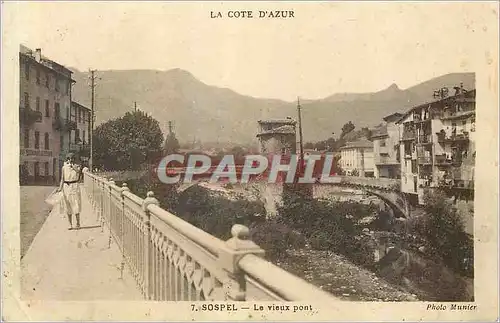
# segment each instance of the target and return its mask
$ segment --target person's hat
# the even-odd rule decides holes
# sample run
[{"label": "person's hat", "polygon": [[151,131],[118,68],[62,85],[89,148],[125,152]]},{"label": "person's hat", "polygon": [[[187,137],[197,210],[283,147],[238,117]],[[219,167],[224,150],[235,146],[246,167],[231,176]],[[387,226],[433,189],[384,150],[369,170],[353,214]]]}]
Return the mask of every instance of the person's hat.
[{"label": "person's hat", "polygon": [[74,154],[73,153],[69,153],[66,155],[66,159],[69,159],[74,158]]}]

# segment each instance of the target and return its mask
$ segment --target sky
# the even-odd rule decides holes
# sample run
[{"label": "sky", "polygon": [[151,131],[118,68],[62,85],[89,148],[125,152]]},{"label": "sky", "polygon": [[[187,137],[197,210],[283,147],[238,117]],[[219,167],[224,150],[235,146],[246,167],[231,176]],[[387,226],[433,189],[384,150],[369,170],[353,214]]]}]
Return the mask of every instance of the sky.
[{"label": "sky", "polygon": [[[484,49],[485,37],[491,37],[498,31],[490,27],[498,15],[495,3],[385,3],[367,2],[351,3],[259,2],[255,3],[233,2],[164,3],[160,2],[22,2],[4,4],[10,14],[4,22],[20,42],[31,48],[42,48],[42,54],[66,66],[81,70],[142,69],[168,70],[174,68],[185,69],[205,83],[234,90],[241,94],[292,101],[298,96],[308,99],[316,99],[343,92],[370,92],[382,90],[394,83],[404,89],[437,76],[452,72],[474,72],[477,67],[474,58],[492,59]],[[229,10],[252,10],[256,16],[259,10],[294,10],[294,18],[258,19],[233,19],[226,17]],[[223,14],[223,18],[210,18],[211,12]]]}]

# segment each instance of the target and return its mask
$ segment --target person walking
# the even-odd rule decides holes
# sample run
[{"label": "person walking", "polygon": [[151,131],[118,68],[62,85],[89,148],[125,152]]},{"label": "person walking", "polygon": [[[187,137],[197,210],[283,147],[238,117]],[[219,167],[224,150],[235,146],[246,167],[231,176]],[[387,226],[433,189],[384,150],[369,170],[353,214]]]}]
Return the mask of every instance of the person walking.
[{"label": "person walking", "polygon": [[73,226],[72,217],[75,216],[76,220],[76,229],[80,229],[80,223],[81,201],[79,182],[81,173],[80,165],[75,164],[75,158],[73,153],[69,153],[66,157],[66,160],[62,168],[60,185],[58,191],[63,191],[63,204],[69,223],[68,230],[72,230]]}]

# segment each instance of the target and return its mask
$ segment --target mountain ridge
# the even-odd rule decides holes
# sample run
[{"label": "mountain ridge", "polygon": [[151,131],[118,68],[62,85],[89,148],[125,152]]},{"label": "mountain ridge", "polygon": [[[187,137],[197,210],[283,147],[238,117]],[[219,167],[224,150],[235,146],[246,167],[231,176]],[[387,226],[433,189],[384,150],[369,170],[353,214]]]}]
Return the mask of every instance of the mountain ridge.
[{"label": "mountain ridge", "polygon": [[[116,118],[133,109],[134,102],[138,103],[138,108],[150,114],[159,121],[165,135],[167,131],[167,123],[170,119],[175,122],[177,136],[182,143],[200,139],[204,142],[230,142],[242,144],[256,143],[257,123],[258,119],[292,117],[297,118],[296,103],[278,99],[261,98],[240,94],[232,89],[205,84],[188,71],[177,68],[165,71],[151,70],[106,70],[98,72],[99,80],[96,90],[96,125],[111,119]],[[343,124],[351,120],[359,128],[379,124],[384,116],[396,112],[402,112],[414,105],[432,100],[433,91],[444,86],[451,88],[462,82],[467,90],[475,86],[475,73],[449,73],[423,82],[403,90],[394,83],[377,92],[359,93],[337,93],[318,100],[301,100],[303,125],[304,141],[317,141],[331,137],[333,131],[339,134]],[[75,82],[73,93],[73,100],[90,107],[90,91],[88,85],[88,73],[72,69]]]}]

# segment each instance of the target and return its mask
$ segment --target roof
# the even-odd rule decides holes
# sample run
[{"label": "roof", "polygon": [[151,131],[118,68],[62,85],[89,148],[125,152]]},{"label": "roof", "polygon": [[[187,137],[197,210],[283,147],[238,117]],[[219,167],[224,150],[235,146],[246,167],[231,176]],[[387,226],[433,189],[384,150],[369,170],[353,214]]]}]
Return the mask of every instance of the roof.
[{"label": "roof", "polygon": [[464,97],[469,98],[475,98],[476,94],[476,89],[471,89],[473,90],[466,91],[463,95],[461,94],[450,96],[444,98],[431,101],[415,106],[408,110],[396,123],[401,123],[401,121],[411,113],[416,110],[421,108],[427,106],[440,102],[444,102],[449,101],[460,99]]},{"label": "roof", "polygon": [[36,60],[35,53],[36,52],[26,46],[20,45],[20,55],[25,58],[31,60],[31,61],[44,67],[64,77],[71,79],[71,81],[76,82],[70,78],[73,72],[69,69],[58,63],[42,55],[41,54],[40,61]]},{"label": "roof", "polygon": [[295,125],[296,123],[296,121],[294,119],[290,118],[285,118],[287,119],[274,119],[258,120],[258,123],[261,124],[278,124]]},{"label": "roof", "polygon": [[358,140],[360,141],[348,142],[344,146],[340,147],[341,150],[345,149],[356,148],[373,148],[373,144],[371,141],[367,140]]},{"label": "roof", "polygon": [[387,137],[388,135],[387,129],[387,125],[383,125],[383,126],[376,128],[372,130],[372,134],[371,138],[383,137]]},{"label": "roof", "polygon": [[86,107],[79,103],[74,101],[72,101],[71,104],[81,108],[85,109],[89,111],[91,110],[90,108]]},{"label": "roof", "polygon": [[257,137],[268,134],[295,134],[295,127],[294,127],[291,125],[284,125],[279,127],[278,127],[260,132],[261,133],[257,134]]},{"label": "roof", "polygon": [[389,122],[395,122],[401,119],[402,116],[403,118],[403,114],[397,112],[383,118],[384,121]]}]

